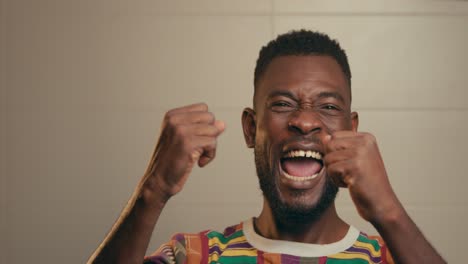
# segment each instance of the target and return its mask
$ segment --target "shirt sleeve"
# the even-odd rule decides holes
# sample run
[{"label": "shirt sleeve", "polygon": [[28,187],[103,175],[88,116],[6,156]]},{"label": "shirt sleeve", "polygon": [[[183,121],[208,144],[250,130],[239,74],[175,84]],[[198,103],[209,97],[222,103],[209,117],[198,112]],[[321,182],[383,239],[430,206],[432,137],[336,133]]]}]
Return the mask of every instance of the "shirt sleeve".
[{"label": "shirt sleeve", "polygon": [[175,234],[169,242],[162,245],[154,252],[150,255],[145,257],[143,264],[186,264],[186,245],[185,238],[183,234]]},{"label": "shirt sleeve", "polygon": [[381,252],[383,261],[383,263],[391,264],[395,264],[395,263],[387,246],[382,237],[378,236],[373,236],[369,238],[375,239],[377,240],[381,248]]},{"label": "shirt sleeve", "polygon": [[164,244],[157,250],[149,256],[145,257],[144,264],[192,264],[207,263],[208,259],[207,238],[205,234],[207,231],[206,231],[195,234],[180,233],[173,236],[169,242]]}]

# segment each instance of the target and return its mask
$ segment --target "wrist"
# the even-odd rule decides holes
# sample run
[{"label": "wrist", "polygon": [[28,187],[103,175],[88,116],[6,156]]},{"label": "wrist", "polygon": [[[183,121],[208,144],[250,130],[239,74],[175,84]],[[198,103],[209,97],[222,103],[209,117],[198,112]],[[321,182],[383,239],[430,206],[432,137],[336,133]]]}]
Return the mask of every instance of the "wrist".
[{"label": "wrist", "polygon": [[153,207],[157,207],[161,208],[165,206],[165,205],[172,196],[169,192],[165,191],[164,184],[160,181],[156,175],[145,175],[143,178],[143,182],[140,189],[139,193],[139,197],[145,205]]},{"label": "wrist", "polygon": [[394,227],[400,223],[401,223],[402,219],[406,217],[408,217],[407,216],[406,212],[401,204],[397,199],[394,203],[388,206],[384,207],[381,208],[376,215],[372,221],[370,221],[373,226],[378,230],[382,229],[383,228],[390,228]]}]

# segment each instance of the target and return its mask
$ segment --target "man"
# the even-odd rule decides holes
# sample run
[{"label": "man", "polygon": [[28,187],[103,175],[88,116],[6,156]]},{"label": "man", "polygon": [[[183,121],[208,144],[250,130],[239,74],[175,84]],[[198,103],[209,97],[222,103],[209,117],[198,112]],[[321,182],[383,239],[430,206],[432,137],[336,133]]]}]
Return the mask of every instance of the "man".
[{"label": "man", "polygon": [[[179,234],[144,260],[148,263],[393,263],[445,263],[427,241],[401,205],[391,187],[374,137],[367,133],[358,132],[358,114],[351,111],[351,74],[346,55],[337,42],[320,33],[302,30],[280,35],[261,50],[255,70],[253,108],[243,109],[242,118],[243,130],[247,146],[254,149],[257,172],[264,199],[263,209],[259,216],[228,228],[224,232],[208,231],[197,234]],[[134,195],[110,233],[88,262],[99,263],[142,263],[154,226],[167,201],[181,191],[195,163],[202,167],[215,159],[216,139],[225,130],[224,122],[216,120],[205,104],[194,104],[169,111],[165,117],[160,138],[149,166]],[[360,215],[374,226],[382,238],[374,238],[360,232],[339,218],[334,202],[339,187],[347,188]]]}]

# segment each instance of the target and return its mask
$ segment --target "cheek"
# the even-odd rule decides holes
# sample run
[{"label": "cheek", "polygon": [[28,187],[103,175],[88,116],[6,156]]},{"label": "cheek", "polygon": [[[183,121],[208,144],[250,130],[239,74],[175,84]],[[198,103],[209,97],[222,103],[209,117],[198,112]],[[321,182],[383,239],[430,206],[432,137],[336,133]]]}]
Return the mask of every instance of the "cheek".
[{"label": "cheek", "polygon": [[[272,151],[274,151],[276,146],[280,144],[287,135],[288,130],[287,125],[288,124],[286,115],[280,115],[266,114],[262,120],[258,124],[257,129],[256,144],[261,145],[264,150],[266,155],[268,155],[268,159],[273,159]],[[272,162],[272,160],[269,161]]]},{"label": "cheek", "polygon": [[328,132],[332,132],[344,130],[351,130],[352,128],[351,120],[348,116],[348,118],[344,117],[334,117],[322,116],[321,120],[323,124]]},{"label": "cheek", "polygon": [[264,128],[272,144],[275,144],[275,142],[280,141],[282,137],[284,137],[288,130],[288,119],[289,121],[288,115],[284,114],[271,114],[267,116],[267,118],[264,123],[265,127]]},{"label": "cheek", "polygon": [[267,134],[271,136],[278,133],[279,132],[285,128],[287,128],[288,120],[288,115],[284,113],[283,114],[277,113],[273,113],[269,111],[267,111],[262,118],[259,124],[258,125],[258,132],[264,131],[264,134]]}]

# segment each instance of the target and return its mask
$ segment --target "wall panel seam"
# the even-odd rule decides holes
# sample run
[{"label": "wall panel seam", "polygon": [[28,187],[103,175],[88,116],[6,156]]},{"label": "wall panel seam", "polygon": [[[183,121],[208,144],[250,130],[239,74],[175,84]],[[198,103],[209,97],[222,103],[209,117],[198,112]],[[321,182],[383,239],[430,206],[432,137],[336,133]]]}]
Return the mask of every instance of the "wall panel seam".
[{"label": "wall panel seam", "polygon": [[452,12],[454,13],[448,12],[439,13],[437,12],[419,13],[415,12],[416,13],[394,12],[361,12],[311,12],[306,11],[302,12],[278,12],[273,15],[276,17],[281,17],[300,16],[298,17],[307,16],[318,16],[322,17],[327,16],[350,17],[443,17],[447,16],[452,17],[468,17],[468,12],[459,12],[461,13]]}]

